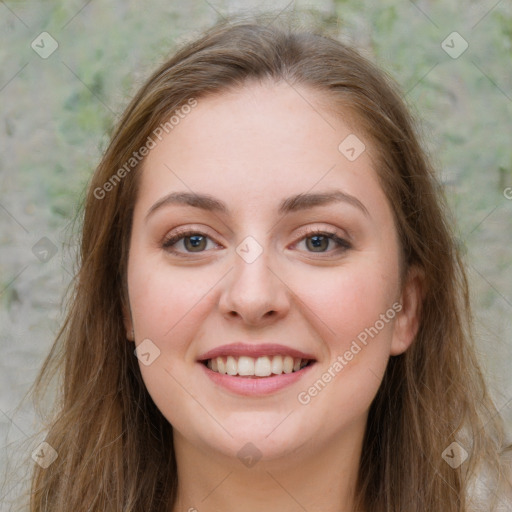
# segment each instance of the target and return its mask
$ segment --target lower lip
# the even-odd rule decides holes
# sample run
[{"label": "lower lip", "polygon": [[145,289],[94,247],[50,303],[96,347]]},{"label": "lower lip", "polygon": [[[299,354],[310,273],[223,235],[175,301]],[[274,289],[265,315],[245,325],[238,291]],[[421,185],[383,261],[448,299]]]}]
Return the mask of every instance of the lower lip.
[{"label": "lower lip", "polygon": [[273,375],[268,377],[259,377],[255,378],[235,376],[214,372],[202,363],[198,363],[203,369],[208,377],[216,384],[232,392],[246,396],[258,396],[271,394],[280,390],[297,382],[308,373],[315,363],[311,364],[296,372],[288,374]]}]

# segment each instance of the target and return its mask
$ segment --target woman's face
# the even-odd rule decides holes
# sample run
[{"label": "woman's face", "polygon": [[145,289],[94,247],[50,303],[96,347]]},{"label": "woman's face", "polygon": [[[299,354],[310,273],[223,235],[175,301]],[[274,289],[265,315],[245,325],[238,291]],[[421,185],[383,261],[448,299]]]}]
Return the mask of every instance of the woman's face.
[{"label": "woman's face", "polygon": [[316,453],[337,441],[361,438],[368,410],[381,382],[390,355],[402,353],[412,341],[416,329],[414,284],[400,288],[399,246],[391,210],[370,159],[371,144],[358,130],[316,106],[315,93],[307,88],[259,84],[204,99],[168,133],[146,157],[134,212],[128,270],[130,313],[126,315],[127,333],[133,326],[143,380],[156,405],[172,425],[179,441],[222,456],[251,456],[275,459],[283,455]]}]

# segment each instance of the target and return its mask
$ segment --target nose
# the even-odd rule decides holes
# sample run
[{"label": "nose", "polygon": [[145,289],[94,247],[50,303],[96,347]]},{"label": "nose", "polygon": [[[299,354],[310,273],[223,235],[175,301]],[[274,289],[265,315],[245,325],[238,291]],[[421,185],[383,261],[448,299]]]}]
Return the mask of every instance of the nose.
[{"label": "nose", "polygon": [[234,270],[227,275],[219,300],[219,307],[221,314],[231,321],[236,321],[252,326],[267,325],[285,317],[290,308],[290,290],[275,268],[269,267],[269,260],[264,253],[254,261],[249,263],[239,256],[235,255]]}]

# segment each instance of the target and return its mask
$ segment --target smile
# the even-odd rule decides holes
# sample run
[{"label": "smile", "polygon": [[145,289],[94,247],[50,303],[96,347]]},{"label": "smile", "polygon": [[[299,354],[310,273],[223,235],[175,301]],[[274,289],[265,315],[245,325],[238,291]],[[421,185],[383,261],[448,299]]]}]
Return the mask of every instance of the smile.
[{"label": "smile", "polygon": [[244,377],[268,377],[272,375],[290,374],[296,372],[309,365],[312,361],[308,359],[282,355],[253,357],[247,356],[232,356],[211,358],[204,362],[209,369],[219,374]]},{"label": "smile", "polygon": [[220,389],[239,395],[256,397],[275,393],[288,387],[297,382],[310,372],[317,362],[316,357],[311,353],[303,352],[296,348],[274,343],[259,344],[252,342],[240,342],[218,346],[198,356],[197,362],[207,377]]}]

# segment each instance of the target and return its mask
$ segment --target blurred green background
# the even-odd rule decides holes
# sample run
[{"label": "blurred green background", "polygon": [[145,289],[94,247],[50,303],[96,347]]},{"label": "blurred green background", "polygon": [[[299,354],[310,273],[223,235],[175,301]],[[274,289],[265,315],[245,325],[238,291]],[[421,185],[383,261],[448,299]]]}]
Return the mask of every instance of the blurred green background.
[{"label": "blurred green background", "polygon": [[[512,378],[510,372],[512,349],[512,201],[512,135],[512,5],[510,1],[388,1],[279,1],[265,2],[205,0],[180,1],[0,1],[0,346],[0,465],[8,469],[12,445],[29,437],[36,423],[29,406],[15,410],[48,351],[62,319],[63,294],[72,274],[76,235],[69,229],[84,189],[108,141],[109,132],[125,105],[150,72],[179,45],[227,14],[272,9],[276,16],[296,11],[299,25],[326,27],[331,35],[353,43],[397,80],[421,126],[423,137],[447,192],[458,226],[458,240],[467,261],[475,310],[478,352],[499,408],[512,425]],[[51,55],[44,55],[54,42],[42,32],[47,32],[59,46]]]}]

